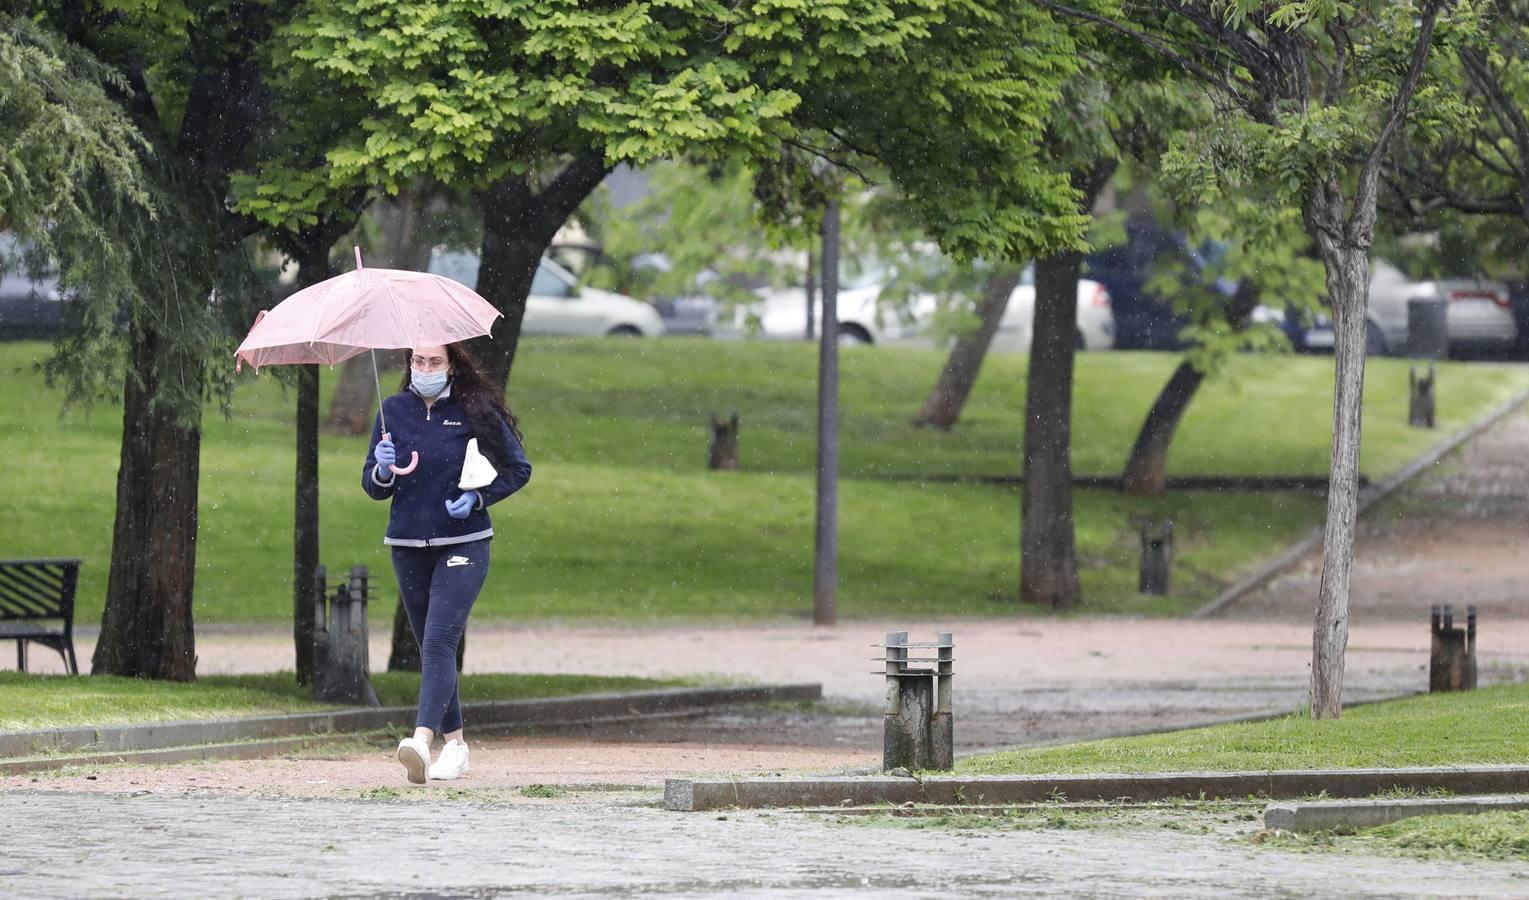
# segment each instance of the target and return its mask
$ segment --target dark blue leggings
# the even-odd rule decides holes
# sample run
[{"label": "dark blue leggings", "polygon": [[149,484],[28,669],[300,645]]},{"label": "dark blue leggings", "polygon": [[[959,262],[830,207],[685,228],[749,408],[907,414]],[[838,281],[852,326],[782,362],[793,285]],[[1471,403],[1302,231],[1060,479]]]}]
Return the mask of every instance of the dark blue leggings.
[{"label": "dark blue leggings", "polygon": [[472,607],[485,580],[490,560],[490,540],[428,548],[392,547],[393,564],[404,606],[420,651],[422,672],[416,724],[442,734],[462,729],[463,721],[457,689],[456,655]]}]

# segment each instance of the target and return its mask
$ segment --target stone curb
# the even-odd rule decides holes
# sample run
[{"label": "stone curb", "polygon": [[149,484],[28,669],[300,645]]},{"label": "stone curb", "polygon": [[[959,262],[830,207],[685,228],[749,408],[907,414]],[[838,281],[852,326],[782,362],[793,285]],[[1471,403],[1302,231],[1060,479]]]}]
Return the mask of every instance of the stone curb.
[{"label": "stone curb", "polygon": [[52,771],[74,766],[91,766],[126,763],[147,765],[237,759],[258,759],[295,751],[347,737],[343,735],[314,735],[310,736],[165,748],[153,750],[79,755],[34,757],[26,759],[0,761],[0,776]]},{"label": "stone curb", "polygon": [[[1356,514],[1361,516],[1450,453],[1529,402],[1529,390],[1525,390],[1505,401],[1460,431],[1435,445],[1402,469],[1361,494]],[[1228,588],[1189,615],[1193,619],[1209,617],[1263,586],[1298,563],[1313,551],[1320,549],[1323,543],[1325,526],[1319,525],[1268,563]]]},{"label": "stone curb", "polygon": [[[355,733],[412,727],[417,710],[411,707],[347,708],[332,711],[211,720],[167,722],[119,726],[87,726],[0,733],[0,759],[66,753],[118,754],[197,745],[225,745],[239,742],[342,733]],[[794,684],[711,688],[678,688],[526,700],[470,702],[463,704],[464,714],[475,728],[574,723],[599,719],[621,718],[751,702],[821,700],[821,684]]]},{"label": "stone curb", "polygon": [[1510,797],[1468,797],[1346,801],[1269,804],[1265,810],[1265,828],[1299,832],[1331,830],[1339,828],[1352,829],[1372,828],[1413,817],[1431,815],[1471,815],[1497,811],[1515,811],[1529,809],[1529,795]]},{"label": "stone curb", "polygon": [[665,786],[665,808],[682,812],[737,808],[828,807],[910,803],[969,806],[995,806],[1063,800],[1071,802],[1108,801],[1149,802],[1173,798],[1228,799],[1258,796],[1278,799],[1311,796],[1363,797],[1391,790],[1443,790],[1458,794],[1529,793],[1529,766],[1470,766],[1404,769],[1355,769],[1206,773],[996,776],[903,778],[883,776],[851,778],[840,777],[709,779],[669,779]]}]

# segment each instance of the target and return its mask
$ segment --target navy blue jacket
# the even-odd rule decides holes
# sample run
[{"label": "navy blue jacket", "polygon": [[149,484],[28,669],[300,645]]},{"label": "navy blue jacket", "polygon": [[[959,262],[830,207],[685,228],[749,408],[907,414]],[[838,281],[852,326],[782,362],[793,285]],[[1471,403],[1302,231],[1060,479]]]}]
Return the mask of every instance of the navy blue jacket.
[{"label": "navy blue jacket", "polygon": [[411,389],[384,399],[383,409],[400,466],[407,466],[411,451],[420,453],[418,467],[406,476],[378,470],[374,451],[381,438],[381,416],[376,420],[361,480],[364,491],[375,500],[393,499],[384,544],[419,547],[446,545],[490,538],[494,533],[486,507],[513,494],[528,483],[532,469],[518,440],[504,421],[500,422],[502,439],[514,462],[507,472],[496,463],[497,477],[490,485],[479,490],[481,501],[464,520],[452,518],[444,505],[465,493],[457,487],[466,453],[467,442],[474,436],[463,407],[447,390],[429,408]]}]

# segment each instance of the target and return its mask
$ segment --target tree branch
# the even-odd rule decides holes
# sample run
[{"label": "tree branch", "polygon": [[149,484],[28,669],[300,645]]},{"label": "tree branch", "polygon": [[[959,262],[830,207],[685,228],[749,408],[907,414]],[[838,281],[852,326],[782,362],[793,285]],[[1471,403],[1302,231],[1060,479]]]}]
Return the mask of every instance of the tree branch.
[{"label": "tree branch", "polygon": [[534,227],[549,240],[611,171],[613,167],[606,162],[602,152],[586,151],[575,156],[546,187],[529,198],[534,207],[532,215]]},{"label": "tree branch", "polygon": [[1529,148],[1529,123],[1518,106],[1503,88],[1495,73],[1491,69],[1489,62],[1479,48],[1462,46],[1458,55],[1470,81],[1482,91],[1505,130],[1513,132],[1515,143],[1521,148]]},{"label": "tree branch", "polygon": [[1165,42],[1114,20],[1047,0],[1035,0],[1038,6],[1061,15],[1093,23],[1107,28],[1160,52],[1172,62],[1194,77],[1235,95],[1241,93],[1238,86],[1207,69],[1196,61],[1174,50]]},{"label": "tree branch", "polygon": [[1378,177],[1391,138],[1405,118],[1412,98],[1421,79],[1437,21],[1446,0],[1428,0],[1423,9],[1419,32],[1408,70],[1393,99],[1389,114],[1368,155],[1359,174],[1352,213],[1345,227],[1352,241],[1360,235],[1373,233]]}]

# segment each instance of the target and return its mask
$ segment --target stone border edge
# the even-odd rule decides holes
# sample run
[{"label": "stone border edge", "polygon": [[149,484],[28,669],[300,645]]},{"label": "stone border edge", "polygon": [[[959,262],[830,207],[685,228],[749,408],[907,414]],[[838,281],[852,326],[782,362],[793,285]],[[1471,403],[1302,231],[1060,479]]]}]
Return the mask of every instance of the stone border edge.
[{"label": "stone border edge", "polygon": [[[1525,389],[1492,409],[1460,431],[1436,444],[1397,472],[1365,491],[1359,501],[1357,514],[1361,516],[1450,453],[1491,427],[1529,402],[1529,389]],[[1226,589],[1210,601],[1190,613],[1189,618],[1194,619],[1210,617],[1266,584],[1298,563],[1323,544],[1324,526],[1319,525],[1266,564]]]},{"label": "stone border edge", "polygon": [[1303,832],[1373,828],[1414,817],[1437,815],[1474,815],[1495,812],[1514,812],[1529,809],[1529,795],[1417,798],[1378,800],[1345,800],[1318,802],[1285,802],[1268,804],[1264,813],[1265,828],[1272,830]]},{"label": "stone border edge", "polygon": [[[318,712],[209,720],[163,722],[118,726],[87,726],[0,733],[0,760],[49,754],[79,753],[100,754],[129,753],[199,745],[235,744],[241,742],[368,732],[413,726],[415,707],[348,708]],[[594,720],[662,714],[742,703],[822,700],[822,684],[803,683],[775,685],[684,688],[591,694],[525,700],[465,702],[463,711],[475,727],[490,728],[509,726],[568,724]]]},{"label": "stone border edge", "polygon": [[664,808],[677,811],[702,811],[741,808],[835,807],[909,803],[963,806],[996,806],[1050,802],[1150,802],[1174,798],[1227,799],[1254,797],[1285,799],[1325,795],[1333,797],[1365,797],[1391,790],[1446,790],[1459,795],[1529,793],[1529,766],[1468,766],[1403,769],[1308,770],[1216,773],[1197,772],[1142,774],[997,776],[900,778],[887,776],[855,777],[700,779],[668,779],[665,785]]}]

